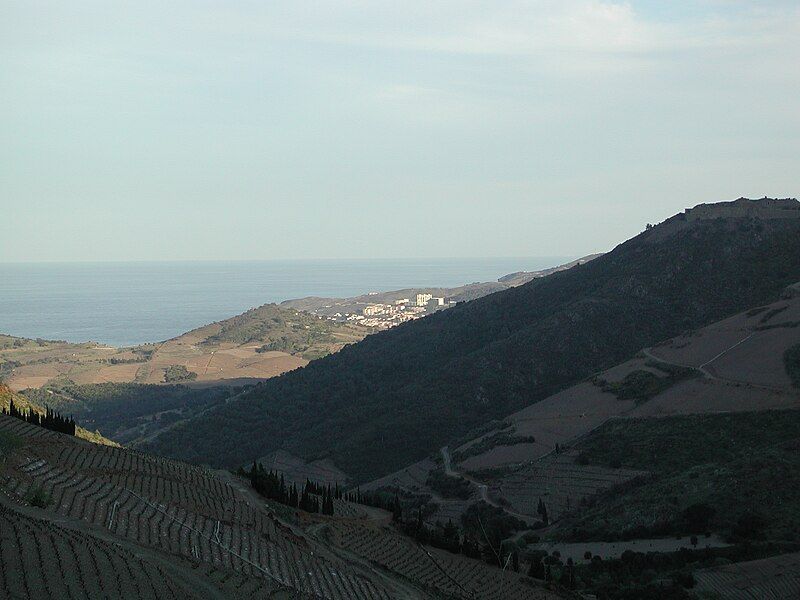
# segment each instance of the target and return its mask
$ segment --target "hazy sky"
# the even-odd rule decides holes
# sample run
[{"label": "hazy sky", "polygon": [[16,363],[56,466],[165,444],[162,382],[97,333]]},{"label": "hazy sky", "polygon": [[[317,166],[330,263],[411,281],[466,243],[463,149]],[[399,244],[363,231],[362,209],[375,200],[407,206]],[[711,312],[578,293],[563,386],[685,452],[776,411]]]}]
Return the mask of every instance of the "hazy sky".
[{"label": "hazy sky", "polygon": [[161,259],[577,255],[605,249],[689,205],[746,196],[800,196],[800,4],[796,2],[683,1],[611,2],[589,1],[304,1],[54,2],[0,0],[0,261]]}]

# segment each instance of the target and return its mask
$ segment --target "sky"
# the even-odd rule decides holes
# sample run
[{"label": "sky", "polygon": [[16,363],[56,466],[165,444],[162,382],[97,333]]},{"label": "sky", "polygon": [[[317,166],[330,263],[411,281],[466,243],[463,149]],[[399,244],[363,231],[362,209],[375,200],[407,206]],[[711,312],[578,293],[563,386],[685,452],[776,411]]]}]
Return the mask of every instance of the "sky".
[{"label": "sky", "polygon": [[800,196],[800,3],[726,0],[612,2],[592,0],[472,1],[208,1],[64,2],[0,0],[0,262],[111,260],[206,260],[381,257],[576,256],[606,250],[688,206],[738,197]]}]

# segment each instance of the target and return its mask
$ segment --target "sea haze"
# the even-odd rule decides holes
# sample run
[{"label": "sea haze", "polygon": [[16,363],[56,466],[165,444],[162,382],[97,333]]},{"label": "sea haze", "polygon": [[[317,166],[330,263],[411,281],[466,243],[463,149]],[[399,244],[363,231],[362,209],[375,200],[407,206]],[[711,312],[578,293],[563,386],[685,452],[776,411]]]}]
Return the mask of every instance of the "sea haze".
[{"label": "sea haze", "polygon": [[385,291],[410,287],[453,287],[474,282],[493,281],[504,274],[524,270],[539,270],[569,261],[573,257],[530,257],[524,258],[321,260],[210,262],[49,263],[22,263],[0,264],[0,332],[23,337],[64,340],[72,342],[96,341],[118,347],[165,340],[202,325],[230,317],[261,304],[308,296],[347,297],[374,291]]}]

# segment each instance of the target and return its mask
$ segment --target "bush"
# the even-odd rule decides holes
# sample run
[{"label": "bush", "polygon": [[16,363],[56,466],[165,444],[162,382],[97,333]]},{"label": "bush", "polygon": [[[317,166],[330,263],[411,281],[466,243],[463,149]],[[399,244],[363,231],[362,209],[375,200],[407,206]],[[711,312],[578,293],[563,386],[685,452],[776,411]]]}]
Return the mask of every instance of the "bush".
[{"label": "bush", "polygon": [[170,365],[165,369],[164,376],[164,383],[172,383],[193,380],[197,378],[197,373],[190,371],[183,365]]},{"label": "bush", "polygon": [[443,472],[436,470],[429,473],[426,483],[430,488],[436,491],[444,497],[449,498],[468,499],[472,493],[472,487],[469,482],[459,477],[450,477]]},{"label": "bush", "polygon": [[647,365],[661,370],[667,376],[661,377],[649,371],[639,369],[628,373],[623,380],[616,382],[609,382],[601,378],[594,379],[593,383],[598,386],[605,392],[613,393],[619,400],[633,400],[638,404],[654,397],[672,386],[679,381],[688,377],[695,373],[694,369],[656,363]]},{"label": "bush", "polygon": [[33,506],[40,508],[46,508],[52,501],[51,496],[44,490],[42,486],[38,486],[28,491],[28,493],[24,496],[26,501]]}]

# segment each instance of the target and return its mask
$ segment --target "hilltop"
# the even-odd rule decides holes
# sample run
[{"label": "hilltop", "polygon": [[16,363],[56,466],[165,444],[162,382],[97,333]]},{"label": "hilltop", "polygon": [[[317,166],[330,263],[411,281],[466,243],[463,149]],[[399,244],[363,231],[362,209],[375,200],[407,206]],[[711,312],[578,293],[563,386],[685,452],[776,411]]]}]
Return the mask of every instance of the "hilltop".
[{"label": "hilltop", "polygon": [[689,210],[645,231],[606,254],[587,263],[476,300],[375,335],[304,368],[266,382],[153,440],[151,449],[206,464],[235,466],[281,448],[309,461],[326,458],[357,481],[367,481],[418,461],[475,427],[510,414],[632,356],[642,348],[775,299],[785,287],[800,280],[800,213],[797,200],[742,200]]}]

